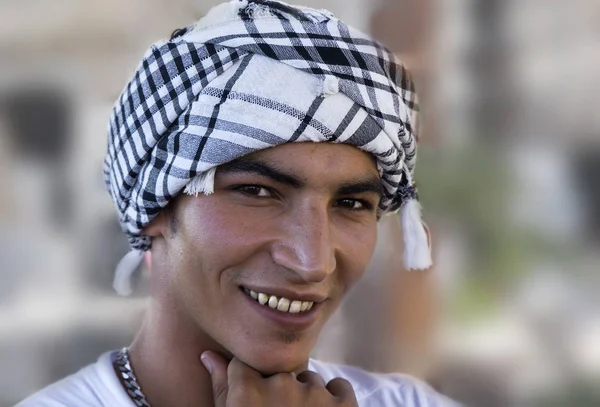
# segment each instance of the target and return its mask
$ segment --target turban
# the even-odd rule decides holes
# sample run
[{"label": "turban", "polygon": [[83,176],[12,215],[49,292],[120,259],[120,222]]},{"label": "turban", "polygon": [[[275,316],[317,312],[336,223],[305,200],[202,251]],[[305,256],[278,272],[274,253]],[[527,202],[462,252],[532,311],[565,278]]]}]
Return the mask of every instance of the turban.
[{"label": "turban", "polygon": [[117,268],[117,275],[128,276],[141,260],[141,254],[150,248],[151,240],[142,231],[174,197],[183,192],[189,194],[212,193],[216,167],[253,152],[290,142],[329,142],[350,144],[375,156],[383,188],[383,195],[378,209],[380,214],[391,213],[403,208],[401,217],[405,243],[405,266],[421,270],[430,266],[431,258],[413,182],[416,154],[418,105],[413,83],[407,70],[389,50],[368,36],[350,27],[326,11],[288,5],[282,2],[266,0],[235,0],[217,6],[198,22],[175,32],[171,38],[152,45],[114,106],[109,124],[107,153],[104,163],[105,184],[118,210],[120,223],[133,250]]}]

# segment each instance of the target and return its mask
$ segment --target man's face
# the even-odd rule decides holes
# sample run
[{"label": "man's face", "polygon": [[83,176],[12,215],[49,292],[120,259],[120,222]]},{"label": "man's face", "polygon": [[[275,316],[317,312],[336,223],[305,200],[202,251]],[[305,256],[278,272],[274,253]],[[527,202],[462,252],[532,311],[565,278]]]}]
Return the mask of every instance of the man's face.
[{"label": "man's face", "polygon": [[182,195],[174,201],[168,227],[158,241],[153,241],[153,263],[164,275],[157,276],[167,288],[169,301],[175,304],[180,315],[226,350],[254,368],[266,374],[303,368],[323,326],[348,291],[361,277],[372,255],[376,241],[377,215],[381,184],[374,158],[352,146],[328,143],[291,143],[251,154],[219,168],[216,173],[214,194],[195,197]]}]

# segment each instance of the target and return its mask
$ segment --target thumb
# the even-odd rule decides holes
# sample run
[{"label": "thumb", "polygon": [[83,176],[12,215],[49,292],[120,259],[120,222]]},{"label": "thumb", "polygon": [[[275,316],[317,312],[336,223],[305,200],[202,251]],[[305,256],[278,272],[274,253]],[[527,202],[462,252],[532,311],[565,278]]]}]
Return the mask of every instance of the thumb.
[{"label": "thumb", "polygon": [[226,359],[217,353],[210,351],[205,351],[201,356],[201,361],[210,374],[212,385],[214,404],[215,407],[225,407],[227,398],[228,388],[228,363]]}]

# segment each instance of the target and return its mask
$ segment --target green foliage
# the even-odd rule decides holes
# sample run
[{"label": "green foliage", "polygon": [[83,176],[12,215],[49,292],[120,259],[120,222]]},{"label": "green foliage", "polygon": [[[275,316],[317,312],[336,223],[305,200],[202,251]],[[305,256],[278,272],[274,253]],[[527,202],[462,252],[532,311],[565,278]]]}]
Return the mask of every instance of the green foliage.
[{"label": "green foliage", "polygon": [[472,140],[459,149],[442,151],[424,148],[420,150],[417,178],[417,184],[424,185],[419,191],[428,219],[450,219],[452,223],[460,225],[469,248],[469,257],[464,281],[453,305],[457,317],[469,319],[483,315],[481,311],[492,312],[498,299],[519,280],[526,276],[535,260],[542,258],[560,261],[563,252],[545,237],[523,225],[518,224],[510,215],[509,209],[516,194],[515,179],[507,164],[505,153],[499,149],[484,145]]}]

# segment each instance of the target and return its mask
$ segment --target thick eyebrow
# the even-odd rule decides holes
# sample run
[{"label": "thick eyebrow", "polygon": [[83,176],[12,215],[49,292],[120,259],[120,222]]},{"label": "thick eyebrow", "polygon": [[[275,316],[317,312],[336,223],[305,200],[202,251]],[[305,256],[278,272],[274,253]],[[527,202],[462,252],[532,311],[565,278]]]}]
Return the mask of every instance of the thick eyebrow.
[{"label": "thick eyebrow", "polygon": [[238,159],[223,165],[219,167],[219,171],[225,173],[252,173],[267,177],[278,183],[285,184],[295,188],[301,188],[306,184],[295,176],[284,172],[274,167],[260,161],[246,158],[242,159]]},{"label": "thick eyebrow", "polygon": [[340,186],[337,190],[338,195],[350,195],[364,193],[370,193],[378,195],[379,197],[383,196],[383,187],[380,179],[376,177],[369,177],[369,179],[359,180],[355,182],[347,182]]},{"label": "thick eyebrow", "polygon": [[[230,162],[219,167],[220,173],[252,173],[267,177],[276,182],[290,186],[294,188],[301,188],[305,186],[304,182],[294,175],[285,172],[261,161],[249,158],[242,158]],[[338,195],[344,196],[363,193],[372,193],[383,197],[383,189],[380,178],[375,177],[369,177],[353,181],[348,181],[338,187],[336,191]]]}]

